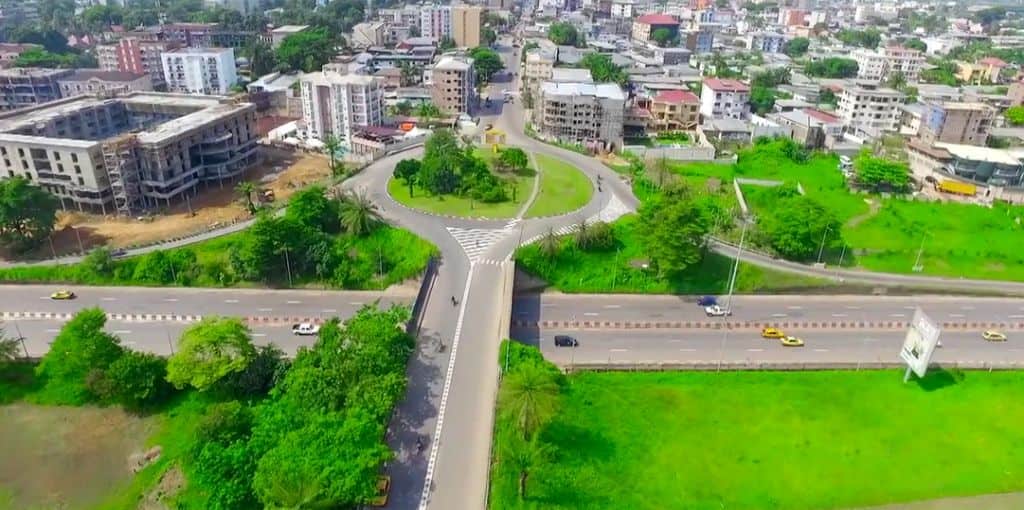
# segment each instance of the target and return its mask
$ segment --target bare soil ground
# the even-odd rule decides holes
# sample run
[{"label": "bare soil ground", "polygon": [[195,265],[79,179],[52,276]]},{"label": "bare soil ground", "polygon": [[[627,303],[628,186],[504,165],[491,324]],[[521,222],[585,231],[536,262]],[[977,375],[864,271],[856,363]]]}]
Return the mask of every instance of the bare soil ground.
[{"label": "bare soil ground", "polygon": [[[248,218],[244,203],[234,190],[237,182],[225,182],[222,188],[215,183],[200,189],[198,196],[190,198],[191,203],[175,203],[143,219],[73,212],[59,213],[52,246],[58,255],[79,252],[79,236],[85,249],[105,245],[116,248],[143,245],[183,236]],[[255,184],[257,188],[273,190],[276,203],[284,203],[292,193],[305,186],[329,177],[329,162],[324,155],[289,151],[276,148],[260,147],[264,160],[242,178]],[[29,258],[48,258],[53,255],[47,242]]]},{"label": "bare soil ground", "polygon": [[8,499],[0,504],[9,504],[11,509],[32,508],[55,508],[68,509],[89,508],[133,478],[128,459],[131,454],[142,449],[155,424],[153,419],[135,417],[115,408],[59,407],[13,404],[0,407],[0,437],[4,438],[0,446],[0,488]]}]

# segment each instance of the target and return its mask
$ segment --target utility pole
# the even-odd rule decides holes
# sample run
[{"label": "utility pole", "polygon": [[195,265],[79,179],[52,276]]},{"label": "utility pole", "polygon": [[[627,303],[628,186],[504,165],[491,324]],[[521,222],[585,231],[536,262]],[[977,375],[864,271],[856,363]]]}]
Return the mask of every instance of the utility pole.
[{"label": "utility pole", "polygon": [[289,287],[293,287],[292,277],[290,267],[290,262],[287,245],[286,247],[285,245],[284,252],[286,264],[286,268],[288,276]]},{"label": "utility pole", "polygon": [[923,253],[923,247],[927,236],[927,232],[922,236],[922,240],[916,257],[915,262],[911,270],[915,272],[920,272],[923,268],[920,263],[921,258]]},{"label": "utility pole", "polygon": [[821,259],[826,238],[830,230],[831,226],[826,226],[825,232],[824,232],[820,246],[817,258],[817,263],[821,264]]},{"label": "utility pole", "polygon": [[76,234],[77,239],[80,250],[84,255],[85,251],[82,239],[80,235],[80,230],[76,227],[72,227]]},{"label": "utility pole", "polygon": [[745,238],[745,234],[747,230],[748,223],[744,219],[741,233],[741,237],[730,277],[726,305],[726,310],[731,310],[731,300],[733,293],[738,272],[738,266]]},{"label": "utility pole", "polygon": [[52,233],[48,236],[49,246],[50,246],[53,259],[56,260],[57,256],[52,238]]},{"label": "utility pole", "polygon": [[14,323],[18,335],[18,339],[20,342],[24,352],[25,358],[29,358],[29,352],[26,345],[25,338],[22,334],[18,325],[17,320]]}]

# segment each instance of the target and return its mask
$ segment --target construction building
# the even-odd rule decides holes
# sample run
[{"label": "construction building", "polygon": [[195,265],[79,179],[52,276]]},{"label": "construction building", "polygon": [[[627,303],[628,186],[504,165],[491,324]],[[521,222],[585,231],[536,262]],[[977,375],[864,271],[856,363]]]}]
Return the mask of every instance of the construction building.
[{"label": "construction building", "polygon": [[62,97],[72,97],[78,95],[90,95],[153,91],[152,81],[148,74],[116,71],[104,71],[88,69],[78,69],[71,75],[59,80]]},{"label": "construction building", "polygon": [[56,100],[61,98],[59,80],[74,74],[74,69],[19,68],[11,68],[7,69],[0,69],[0,110],[9,110],[36,105]]},{"label": "construction building", "polygon": [[996,116],[996,110],[991,106],[981,103],[959,102],[925,103],[918,135],[927,144],[933,144],[937,142],[956,144],[984,146],[987,140]]},{"label": "construction building", "polygon": [[65,208],[131,215],[176,201],[184,200],[204,183],[227,185],[258,161],[255,105],[219,97],[144,92],[109,98],[80,96],[0,114],[0,178],[24,177],[56,196]]},{"label": "construction building", "polygon": [[475,73],[473,67],[473,59],[445,56],[433,67],[431,79],[431,93],[432,101],[443,114],[450,114],[471,113],[475,107]]},{"label": "construction building", "polygon": [[564,83],[544,82],[540,89],[540,95],[534,115],[538,132],[544,138],[565,142],[582,144],[611,150],[622,146],[623,126],[625,111],[625,94],[617,84]]}]

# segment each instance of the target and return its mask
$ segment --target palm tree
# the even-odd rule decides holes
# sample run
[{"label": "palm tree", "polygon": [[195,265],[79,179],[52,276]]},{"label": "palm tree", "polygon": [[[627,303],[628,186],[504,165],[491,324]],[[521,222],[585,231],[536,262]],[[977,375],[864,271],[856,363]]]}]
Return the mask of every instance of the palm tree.
[{"label": "palm tree", "polygon": [[235,191],[244,198],[248,210],[251,214],[255,214],[256,208],[251,196],[255,190],[255,186],[250,181],[243,181],[236,184]]},{"label": "palm tree", "polygon": [[584,218],[576,226],[575,236],[574,240],[577,248],[582,249],[586,249],[590,243],[590,226]]},{"label": "palm tree", "polygon": [[411,63],[403,62],[400,66],[400,80],[401,86],[406,87],[415,85],[420,81],[421,74]]},{"label": "palm tree", "polygon": [[549,259],[554,259],[558,254],[560,247],[560,241],[558,237],[555,233],[553,227],[549,227],[549,228],[545,235],[539,240],[539,246],[541,253]]},{"label": "palm tree", "polygon": [[336,161],[337,152],[340,148],[340,142],[336,136],[332,135],[328,135],[323,141],[324,149],[328,154],[330,159],[330,167],[331,175],[335,177],[337,168]]},{"label": "palm tree", "polygon": [[529,439],[555,416],[559,401],[559,389],[553,372],[536,365],[524,365],[506,375],[499,391],[499,407],[504,418],[509,420],[521,431],[523,439]]},{"label": "palm tree", "polygon": [[363,236],[373,231],[383,220],[372,201],[363,193],[348,192],[342,195],[339,211],[339,215],[342,226],[348,233],[357,236]]},{"label": "palm tree", "polygon": [[504,462],[518,473],[518,494],[521,500],[527,497],[527,483],[531,471],[548,460],[552,453],[552,447],[535,439],[528,441],[515,437],[505,441],[500,455],[499,462]]}]

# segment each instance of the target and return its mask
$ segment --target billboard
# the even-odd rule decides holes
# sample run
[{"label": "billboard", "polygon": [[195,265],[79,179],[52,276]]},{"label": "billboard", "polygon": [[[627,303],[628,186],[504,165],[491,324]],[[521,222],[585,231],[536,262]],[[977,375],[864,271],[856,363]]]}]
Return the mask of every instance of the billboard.
[{"label": "billboard", "polygon": [[908,364],[908,371],[912,371],[919,377],[924,377],[940,335],[940,328],[918,307],[915,312],[900,353],[901,359]]}]

